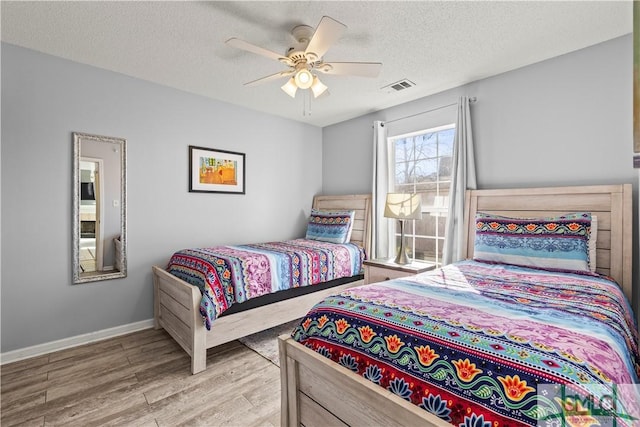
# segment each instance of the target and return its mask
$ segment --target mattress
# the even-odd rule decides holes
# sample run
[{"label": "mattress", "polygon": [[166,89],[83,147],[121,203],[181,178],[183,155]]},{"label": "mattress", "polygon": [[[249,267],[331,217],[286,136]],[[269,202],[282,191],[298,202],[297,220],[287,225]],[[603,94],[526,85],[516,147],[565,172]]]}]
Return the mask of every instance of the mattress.
[{"label": "mattress", "polygon": [[202,293],[200,311],[205,325],[209,330],[214,320],[225,312],[233,305],[266,295],[294,288],[311,286],[342,278],[361,275],[364,252],[362,248],[352,243],[339,244],[305,239],[295,239],[286,241],[230,246],[184,249],[173,254],[168,263],[167,271],[179,278],[199,288]]}]

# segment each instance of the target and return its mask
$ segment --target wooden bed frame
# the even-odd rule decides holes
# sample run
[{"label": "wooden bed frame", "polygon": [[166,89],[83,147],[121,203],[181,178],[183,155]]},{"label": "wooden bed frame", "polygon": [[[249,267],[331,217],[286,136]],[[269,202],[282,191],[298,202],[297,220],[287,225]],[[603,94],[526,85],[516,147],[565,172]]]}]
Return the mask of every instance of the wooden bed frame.
[{"label": "wooden bed frame", "polygon": [[[296,342],[291,337],[284,335],[279,338],[282,399],[281,426],[362,426],[381,425],[432,426],[451,427],[448,423]],[[466,195],[465,228],[467,235],[465,245],[467,258],[472,258],[474,239],[474,219],[477,211],[517,217],[530,217],[553,216],[569,212],[588,211],[598,216],[597,251],[597,271],[611,276],[621,285],[625,294],[631,299],[632,275],[632,186],[628,184],[618,185],[468,191]]]},{"label": "wooden bed frame", "polygon": [[[156,329],[163,328],[172,336],[191,357],[191,370],[193,375],[206,369],[206,349],[303,317],[317,301],[329,295],[363,283],[363,279],[341,285],[221,317],[215,320],[210,330],[206,329],[199,311],[201,293],[198,288],[170,274],[161,266],[153,266],[154,292],[154,325]],[[366,253],[370,253],[371,203],[371,195],[345,195],[341,196],[315,196],[312,207],[321,210],[339,210],[352,209],[356,211],[350,241],[364,248]]]}]

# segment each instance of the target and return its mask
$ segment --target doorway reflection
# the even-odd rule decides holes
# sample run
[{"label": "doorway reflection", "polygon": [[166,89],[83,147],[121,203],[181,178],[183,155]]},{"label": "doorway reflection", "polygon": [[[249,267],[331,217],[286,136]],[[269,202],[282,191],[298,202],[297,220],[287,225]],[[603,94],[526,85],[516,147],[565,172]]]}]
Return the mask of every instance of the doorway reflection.
[{"label": "doorway reflection", "polygon": [[80,191],[81,195],[80,206],[80,265],[81,273],[92,273],[99,270],[97,266],[96,241],[96,226],[98,217],[97,212],[96,189],[97,187],[96,182],[98,163],[93,161],[89,161],[85,159],[80,159]]}]

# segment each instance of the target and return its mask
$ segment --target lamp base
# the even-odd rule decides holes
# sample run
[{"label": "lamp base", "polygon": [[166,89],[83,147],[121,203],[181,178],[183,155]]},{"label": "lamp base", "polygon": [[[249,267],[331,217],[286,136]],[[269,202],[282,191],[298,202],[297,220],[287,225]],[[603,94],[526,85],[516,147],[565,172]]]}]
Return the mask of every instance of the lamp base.
[{"label": "lamp base", "polygon": [[407,256],[406,250],[402,247],[398,253],[394,261],[395,265],[396,264],[404,265],[412,263],[412,259]]},{"label": "lamp base", "polygon": [[408,257],[407,252],[405,247],[404,224],[404,220],[400,220],[400,232],[401,230],[400,246],[398,250],[398,253],[393,263],[404,265],[409,264],[413,261]]}]

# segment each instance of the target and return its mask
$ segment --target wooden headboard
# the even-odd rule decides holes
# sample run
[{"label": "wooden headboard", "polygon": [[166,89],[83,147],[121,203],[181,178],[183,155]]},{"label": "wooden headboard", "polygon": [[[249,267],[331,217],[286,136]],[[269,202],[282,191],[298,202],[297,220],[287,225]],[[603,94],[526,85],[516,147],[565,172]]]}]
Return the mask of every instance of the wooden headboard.
[{"label": "wooden headboard", "polygon": [[333,211],[340,210],[355,210],[355,217],[350,241],[364,248],[367,255],[371,253],[371,194],[360,194],[358,195],[337,195],[333,196],[327,195],[318,195],[314,197],[312,208],[319,210]]},{"label": "wooden headboard", "polygon": [[612,277],[621,286],[627,298],[631,301],[632,291],[632,184],[616,185],[577,186],[563,187],[483,190],[468,190],[466,194],[465,221],[466,239],[464,245],[467,258],[472,258],[475,235],[475,216],[477,211],[513,217],[530,218],[552,216],[573,212],[590,212],[598,217],[597,230],[597,240],[596,271]]}]

